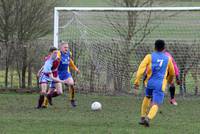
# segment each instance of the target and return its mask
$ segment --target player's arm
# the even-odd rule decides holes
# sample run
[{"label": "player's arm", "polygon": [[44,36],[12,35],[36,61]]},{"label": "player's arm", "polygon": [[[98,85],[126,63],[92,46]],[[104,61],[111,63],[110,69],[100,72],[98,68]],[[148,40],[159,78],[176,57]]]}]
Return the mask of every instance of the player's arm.
[{"label": "player's arm", "polygon": [[59,50],[57,53],[57,59],[61,59],[61,52]]},{"label": "player's arm", "polygon": [[145,71],[147,66],[151,61],[151,55],[149,54],[145,56],[145,57],[139,66],[139,67],[137,71],[136,78],[134,82],[135,88],[139,88],[138,87],[140,83],[141,78],[143,75]]},{"label": "player's arm", "polygon": [[180,84],[179,71],[179,69],[176,62],[175,61],[173,57],[172,56],[172,61],[174,68],[176,78],[176,82],[179,86]]},{"label": "player's arm", "polygon": [[43,68],[44,68],[44,73],[48,74],[49,77],[54,81],[63,83],[65,81],[63,81],[56,77],[54,77],[51,69],[53,65],[53,63],[51,62],[47,62],[49,61],[45,62],[45,64]]},{"label": "player's arm", "polygon": [[169,59],[168,68],[168,78],[167,78],[169,83],[172,83],[173,81],[173,79],[175,75],[174,65],[173,64],[171,58]]},{"label": "player's arm", "polygon": [[69,66],[75,71],[79,73],[80,73],[79,69],[78,69],[74,63],[74,62],[70,57],[70,61]]},{"label": "player's arm", "polygon": [[53,73],[49,73],[49,76],[53,81],[58,82],[64,83],[64,81],[59,79],[59,78],[53,76]]},{"label": "player's arm", "polygon": [[[73,60],[71,59],[73,58],[70,58],[70,61],[69,66],[75,71],[79,73],[80,73],[80,72],[76,65],[75,65]],[[72,52],[70,50],[70,57],[73,57],[72,56]]]},{"label": "player's arm", "polygon": [[174,67],[175,75],[178,76],[179,76],[179,69],[177,65],[177,64],[173,58],[172,57],[172,62]]},{"label": "player's arm", "polygon": [[42,66],[37,73],[37,77],[39,77],[41,73],[44,68],[44,66]]}]

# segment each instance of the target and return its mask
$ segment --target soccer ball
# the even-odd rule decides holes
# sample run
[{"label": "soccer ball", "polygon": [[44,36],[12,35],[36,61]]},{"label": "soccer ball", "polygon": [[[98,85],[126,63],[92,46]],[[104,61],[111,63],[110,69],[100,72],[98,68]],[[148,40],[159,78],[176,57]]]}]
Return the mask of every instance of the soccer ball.
[{"label": "soccer ball", "polygon": [[100,102],[95,101],[95,103],[94,101],[91,105],[91,110],[96,111],[103,109],[102,108],[102,106]]}]

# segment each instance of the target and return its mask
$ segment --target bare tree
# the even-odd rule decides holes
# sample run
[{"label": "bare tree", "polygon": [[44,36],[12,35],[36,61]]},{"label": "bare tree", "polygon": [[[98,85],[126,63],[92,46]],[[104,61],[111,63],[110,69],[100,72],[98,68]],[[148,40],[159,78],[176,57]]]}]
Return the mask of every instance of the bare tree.
[{"label": "bare tree", "polygon": [[52,16],[53,8],[55,5],[55,0],[19,0],[14,2],[15,6],[15,22],[17,26],[16,33],[16,37],[18,49],[17,51],[20,52],[21,56],[21,60],[19,60],[20,69],[21,77],[21,86],[22,88],[26,87],[26,73],[28,65],[30,65],[32,60],[28,60],[28,48],[29,50],[28,42],[39,38],[44,36],[48,34],[52,31]]},{"label": "bare tree", "polygon": [[9,86],[8,85],[8,76],[9,68],[11,64],[12,60],[13,48],[12,50],[13,44],[14,43],[11,43],[13,39],[15,26],[14,21],[14,15],[13,17],[15,7],[14,6],[13,4],[15,0],[0,0],[0,39],[2,43],[3,46],[2,47],[5,57],[5,87]]},{"label": "bare tree", "polygon": [[[114,43],[114,45],[113,49],[117,49],[119,50],[114,50],[115,52],[115,60],[107,64],[113,64],[114,69],[113,71],[115,72],[108,72],[109,77],[111,73],[115,74],[114,79],[114,88],[119,91],[123,89],[130,90],[130,81],[133,73],[135,69],[134,68],[133,64],[130,63],[132,54],[133,54],[136,46],[142,43],[142,42],[148,34],[150,34],[153,29],[154,28],[149,28],[148,25],[150,23],[151,17],[151,12],[140,13],[138,12],[127,11],[127,18],[128,19],[123,22],[128,24],[125,28],[124,26],[121,22],[113,21],[112,20],[110,16],[107,16],[108,19],[113,28],[119,35],[122,39],[121,46],[117,47],[115,47],[119,45],[118,43]],[[137,0],[112,0],[113,3],[118,6],[133,7],[137,7],[152,6],[153,2],[153,0],[147,0],[143,1]],[[140,15],[145,16],[143,21],[144,21],[143,25],[138,28],[138,19]],[[139,33],[142,33],[140,39],[137,38],[137,41],[135,35]],[[112,15],[115,16],[117,15]]]}]

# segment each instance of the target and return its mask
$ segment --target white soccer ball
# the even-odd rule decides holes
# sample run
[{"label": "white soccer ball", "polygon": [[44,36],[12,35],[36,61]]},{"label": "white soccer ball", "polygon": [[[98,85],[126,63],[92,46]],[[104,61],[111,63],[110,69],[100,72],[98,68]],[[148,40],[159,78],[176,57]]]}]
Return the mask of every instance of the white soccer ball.
[{"label": "white soccer ball", "polygon": [[96,111],[103,109],[102,108],[102,106],[100,102],[95,101],[95,103],[94,101],[91,105],[91,110]]}]

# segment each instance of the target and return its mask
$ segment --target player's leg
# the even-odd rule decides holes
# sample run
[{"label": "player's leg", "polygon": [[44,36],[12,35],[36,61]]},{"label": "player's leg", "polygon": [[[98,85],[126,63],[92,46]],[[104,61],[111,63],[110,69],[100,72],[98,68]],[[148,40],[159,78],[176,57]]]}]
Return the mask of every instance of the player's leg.
[{"label": "player's leg", "polygon": [[61,80],[65,80],[65,82],[69,87],[70,100],[71,104],[72,107],[76,107],[77,105],[75,99],[75,94],[74,81],[72,77],[70,72],[65,72],[63,73],[59,72],[59,77]]},{"label": "player's leg", "polygon": [[69,86],[69,92],[71,105],[72,107],[76,107],[77,105],[75,99],[75,94],[74,81],[72,77],[69,77],[66,81]]},{"label": "player's leg", "polygon": [[139,124],[144,125],[144,120],[147,114],[151,103],[152,93],[153,90],[151,89],[146,88],[146,95],[143,100],[141,108],[141,119],[139,123]]},{"label": "player's leg", "polygon": [[53,80],[49,85],[49,90],[47,96],[48,101],[50,105],[53,105],[52,101],[52,97],[55,92],[56,92],[57,95],[55,84],[55,83]]},{"label": "player's leg", "polygon": [[147,127],[149,127],[149,121],[153,119],[153,117],[154,119],[158,111],[159,107],[159,104],[160,106],[163,102],[164,98],[164,92],[161,90],[153,90],[152,107],[151,105],[151,107],[148,114],[145,119],[144,121],[144,125]]},{"label": "player's leg", "polygon": [[75,107],[77,106],[75,99],[75,90],[74,85],[70,85],[72,86],[69,86],[70,97],[70,101],[72,106]]},{"label": "player's leg", "polygon": [[47,83],[41,83],[40,86],[41,89],[39,99],[38,98],[38,103],[37,107],[38,109],[43,107],[42,106],[42,105],[44,101],[46,94],[47,87]]},{"label": "player's leg", "polygon": [[37,107],[35,108],[39,108],[37,109],[42,108],[43,103],[45,99],[47,92],[47,85],[49,80],[50,80],[47,76],[42,73],[39,78],[40,90],[41,88],[40,95],[38,101]]},{"label": "player's leg", "polygon": [[48,91],[46,91],[46,95],[44,96],[44,100],[42,104],[43,109],[44,108],[47,108],[48,106],[48,102],[49,104],[48,100],[47,95],[48,97]]},{"label": "player's leg", "polygon": [[175,85],[174,84],[170,84],[169,90],[170,94],[170,102],[171,104],[177,106],[175,105],[179,105],[178,104],[175,99]]},{"label": "player's leg", "polygon": [[[55,97],[60,95],[63,94],[62,84],[61,83],[56,83],[55,86],[56,87],[56,93],[54,93],[53,97]],[[57,94],[56,94],[57,93]]]},{"label": "player's leg", "polygon": [[53,105],[52,100],[52,95],[54,91],[54,89],[50,88],[47,94],[48,103],[51,105]]},{"label": "player's leg", "polygon": [[67,82],[67,83],[69,86],[69,88],[70,100],[74,100],[75,90],[73,84],[74,86],[74,79],[73,81],[72,77],[70,77],[66,80]]},{"label": "player's leg", "polygon": [[74,81],[70,73],[65,81],[66,83],[66,84],[70,86],[73,85],[74,85]]},{"label": "player's leg", "polygon": [[52,100],[53,97],[56,97],[62,94],[63,93],[62,88],[62,84],[58,82],[51,82],[50,87],[49,85],[50,93],[49,91],[47,97],[50,105],[53,105]]}]

